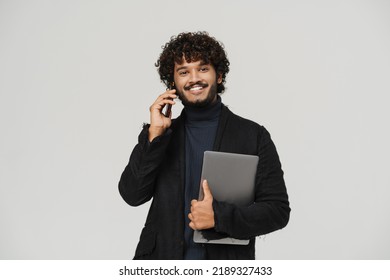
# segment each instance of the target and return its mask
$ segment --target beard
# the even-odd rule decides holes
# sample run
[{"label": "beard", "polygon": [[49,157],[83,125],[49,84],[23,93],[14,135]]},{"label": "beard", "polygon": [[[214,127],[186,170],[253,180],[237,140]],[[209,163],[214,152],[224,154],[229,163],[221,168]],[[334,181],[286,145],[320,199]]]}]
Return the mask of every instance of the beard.
[{"label": "beard", "polygon": [[217,84],[215,81],[211,86],[209,90],[209,92],[205,99],[202,100],[190,101],[187,99],[183,91],[176,89],[176,93],[177,93],[179,98],[184,106],[189,107],[198,108],[202,108],[206,107],[212,103],[216,100],[217,92]]}]

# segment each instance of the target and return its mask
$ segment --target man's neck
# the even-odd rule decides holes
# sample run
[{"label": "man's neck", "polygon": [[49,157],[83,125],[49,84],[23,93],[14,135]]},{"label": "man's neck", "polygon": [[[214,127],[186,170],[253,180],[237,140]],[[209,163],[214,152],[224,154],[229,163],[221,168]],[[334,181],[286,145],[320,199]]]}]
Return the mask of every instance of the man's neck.
[{"label": "man's neck", "polygon": [[222,102],[220,96],[217,96],[215,101],[204,107],[196,107],[186,106],[184,107],[186,115],[186,118],[188,122],[209,121],[214,120],[218,118],[221,110]]}]

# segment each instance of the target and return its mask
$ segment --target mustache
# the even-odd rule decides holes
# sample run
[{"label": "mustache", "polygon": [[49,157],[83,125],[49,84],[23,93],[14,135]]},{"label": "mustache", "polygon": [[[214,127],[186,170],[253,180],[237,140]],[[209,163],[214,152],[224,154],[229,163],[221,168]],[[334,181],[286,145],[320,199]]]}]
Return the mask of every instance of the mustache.
[{"label": "mustache", "polygon": [[185,86],[184,88],[185,90],[189,90],[193,87],[196,86],[200,86],[204,88],[208,86],[208,84],[206,83],[201,82],[197,82],[197,83],[189,85],[190,86]]}]

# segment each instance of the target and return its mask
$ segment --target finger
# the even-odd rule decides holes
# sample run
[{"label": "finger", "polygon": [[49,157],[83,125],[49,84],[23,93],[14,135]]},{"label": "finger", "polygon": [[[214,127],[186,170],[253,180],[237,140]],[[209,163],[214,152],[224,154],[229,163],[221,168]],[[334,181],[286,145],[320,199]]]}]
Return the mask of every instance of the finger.
[{"label": "finger", "polygon": [[192,200],[191,201],[191,206],[194,206],[197,202],[198,201],[194,199]]},{"label": "finger", "polygon": [[164,104],[170,104],[174,105],[175,103],[175,101],[172,101],[178,97],[174,94],[170,94],[164,93],[158,96],[158,97],[151,106],[151,108],[162,107],[166,105]]},{"label": "finger", "polygon": [[189,226],[191,229],[196,230],[197,228],[196,229],[195,224],[191,221],[189,224]]},{"label": "finger", "polygon": [[205,199],[210,199],[210,198],[212,199],[213,197],[207,181],[208,180],[204,180],[202,186],[203,186],[204,198]]},{"label": "finger", "polygon": [[176,91],[176,89],[169,89],[164,93],[174,94]]},{"label": "finger", "polygon": [[160,101],[157,103],[158,106],[163,107],[167,105],[167,104],[174,105],[177,103],[171,99],[164,99]]},{"label": "finger", "polygon": [[176,103],[176,102],[170,99],[163,99],[159,100],[160,99],[156,100],[154,104],[150,107],[150,111],[156,110],[160,111],[168,104],[175,105]]},{"label": "finger", "polygon": [[162,103],[167,104],[165,103],[175,104],[175,103],[174,99],[176,99],[169,96],[167,97],[159,96],[161,97],[158,97],[154,103],[155,104],[160,104]]},{"label": "finger", "polygon": [[191,222],[193,220],[193,216],[192,213],[190,213],[189,212],[188,217]]},{"label": "finger", "polygon": [[158,99],[165,99],[170,98],[174,99],[177,98],[177,95],[175,94],[176,90],[169,90],[165,92],[160,95],[159,95]]}]

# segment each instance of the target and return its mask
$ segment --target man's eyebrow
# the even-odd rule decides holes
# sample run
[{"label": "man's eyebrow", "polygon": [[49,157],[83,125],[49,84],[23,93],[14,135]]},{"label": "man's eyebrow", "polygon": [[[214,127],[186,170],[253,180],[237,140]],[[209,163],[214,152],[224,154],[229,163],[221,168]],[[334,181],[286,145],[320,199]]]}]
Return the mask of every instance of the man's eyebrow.
[{"label": "man's eyebrow", "polygon": [[179,66],[176,70],[176,72],[181,71],[179,70],[187,69],[187,66],[181,66],[180,68]]},{"label": "man's eyebrow", "polygon": [[[181,70],[184,70],[188,68],[188,66],[181,66],[177,68],[176,71],[177,72]],[[201,66],[210,65],[210,63],[207,63],[203,61],[200,61],[198,67]]]}]

